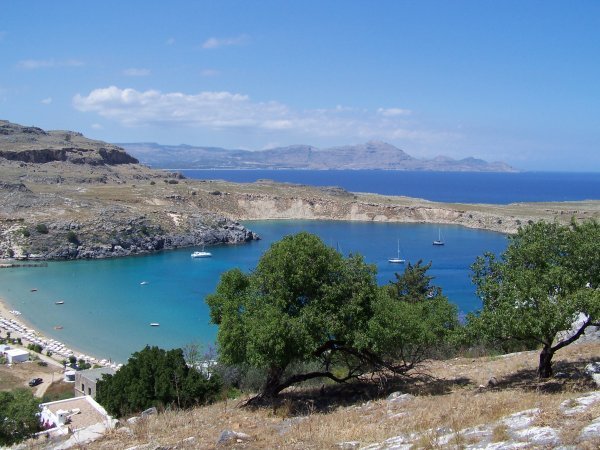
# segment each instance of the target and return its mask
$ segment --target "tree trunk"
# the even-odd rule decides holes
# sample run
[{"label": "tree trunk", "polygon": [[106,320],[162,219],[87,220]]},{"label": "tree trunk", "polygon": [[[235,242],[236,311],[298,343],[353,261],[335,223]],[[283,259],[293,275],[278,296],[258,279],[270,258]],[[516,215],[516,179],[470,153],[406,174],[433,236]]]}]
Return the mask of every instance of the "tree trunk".
[{"label": "tree trunk", "polygon": [[269,369],[269,370],[265,384],[260,395],[263,399],[267,399],[271,400],[275,398],[279,393],[282,390],[281,385],[281,377],[283,374],[283,369],[277,367],[273,367]]},{"label": "tree trunk", "polygon": [[552,360],[554,352],[549,344],[544,346],[540,354],[539,359],[538,374],[539,378],[547,378],[551,377],[553,373],[552,370]]}]

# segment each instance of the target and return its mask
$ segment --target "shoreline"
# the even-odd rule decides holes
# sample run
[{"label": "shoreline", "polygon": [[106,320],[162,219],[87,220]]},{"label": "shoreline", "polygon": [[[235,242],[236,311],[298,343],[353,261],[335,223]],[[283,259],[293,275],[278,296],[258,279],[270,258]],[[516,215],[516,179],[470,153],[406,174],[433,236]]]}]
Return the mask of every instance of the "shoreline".
[{"label": "shoreline", "polygon": [[[24,315],[20,314],[15,314],[9,301],[5,297],[0,297],[0,329],[3,330],[3,337],[6,337],[6,333],[10,331],[12,339],[21,338],[22,343],[21,347],[27,351],[27,344],[35,344],[42,345],[43,349],[42,353],[37,353],[29,350],[33,355],[42,356],[44,360],[52,359],[57,365],[62,366],[61,361],[68,360],[69,356],[75,356],[77,360],[82,359],[94,366],[95,365],[106,367],[118,368],[120,365],[104,359],[100,359],[85,352],[81,349],[66,345],[57,339],[48,337],[34,328]],[[52,352],[51,356],[45,355],[48,350]],[[6,344],[8,345],[20,347],[18,344]]]}]

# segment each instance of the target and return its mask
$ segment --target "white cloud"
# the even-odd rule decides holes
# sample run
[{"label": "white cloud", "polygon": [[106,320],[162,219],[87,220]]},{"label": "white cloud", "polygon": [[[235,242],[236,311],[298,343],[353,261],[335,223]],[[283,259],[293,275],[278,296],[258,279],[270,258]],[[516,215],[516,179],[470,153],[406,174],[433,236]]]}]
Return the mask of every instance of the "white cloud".
[{"label": "white cloud", "polygon": [[249,40],[249,36],[243,34],[236,37],[220,38],[212,37],[208,39],[202,44],[202,48],[207,49],[214,49],[222,47],[231,46],[236,46],[243,45],[247,44]]},{"label": "white cloud", "polygon": [[123,71],[123,74],[127,76],[137,77],[141,77],[148,76],[151,74],[151,70],[144,68],[128,68]]},{"label": "white cloud", "polygon": [[203,76],[206,77],[212,77],[217,76],[221,73],[217,70],[213,69],[204,69],[199,73]]},{"label": "white cloud", "polygon": [[33,70],[47,68],[70,67],[79,67],[85,64],[81,61],[73,59],[58,61],[53,59],[43,60],[27,59],[29,60],[22,60],[17,63],[17,67],[21,69],[29,70]]},{"label": "white cloud", "polygon": [[167,45],[171,45],[175,44],[176,41],[175,38],[171,37],[169,38],[165,41],[166,46]]},{"label": "white cloud", "polygon": [[102,130],[104,128],[101,124],[97,123],[93,123],[90,127],[96,130]]},{"label": "white cloud", "polygon": [[256,102],[246,95],[224,91],[218,92],[208,91],[192,94],[178,92],[164,93],[157,90],[138,91],[130,88],[124,89],[114,86],[92,90],[88,95],[77,94],[73,99],[73,106],[81,112],[93,112],[128,127],[143,126],[161,126],[166,127],[185,126],[214,131],[231,130],[261,132],[272,139],[281,140],[284,136],[309,140],[314,137],[342,139],[369,139],[406,140],[424,142],[437,142],[447,139],[455,139],[459,134],[424,129],[421,125],[404,118],[382,115],[380,110],[372,111],[357,108],[336,106],[329,108],[296,111],[286,105],[276,101]]},{"label": "white cloud", "polygon": [[47,105],[52,103],[53,99],[51,97],[47,97],[49,98],[46,98],[42,100],[41,101],[42,104],[46,104]]},{"label": "white cloud", "polygon": [[385,117],[407,116],[412,114],[412,111],[407,109],[397,108],[379,108],[377,111],[378,114]]}]

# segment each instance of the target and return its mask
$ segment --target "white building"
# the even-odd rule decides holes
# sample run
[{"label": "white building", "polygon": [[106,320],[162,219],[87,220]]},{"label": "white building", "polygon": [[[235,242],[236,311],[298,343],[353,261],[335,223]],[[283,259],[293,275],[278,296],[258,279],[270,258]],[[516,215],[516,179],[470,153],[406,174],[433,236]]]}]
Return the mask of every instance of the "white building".
[{"label": "white building", "polygon": [[40,420],[46,431],[38,434],[48,433],[52,437],[65,436],[72,432],[72,437],[76,439],[80,439],[80,444],[90,438],[99,437],[107,430],[115,427],[117,420],[108,415],[105,409],[89,396],[83,396],[74,398],[39,404],[41,411]]},{"label": "white building", "polygon": [[27,361],[29,360],[29,352],[24,350],[18,349],[9,349],[4,352],[8,363],[10,364]]}]

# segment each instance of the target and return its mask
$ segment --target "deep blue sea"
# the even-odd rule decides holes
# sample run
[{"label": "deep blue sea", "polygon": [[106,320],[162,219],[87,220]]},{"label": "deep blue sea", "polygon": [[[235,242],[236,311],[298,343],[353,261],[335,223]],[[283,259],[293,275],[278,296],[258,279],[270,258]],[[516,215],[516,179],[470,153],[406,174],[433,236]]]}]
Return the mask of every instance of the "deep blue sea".
[{"label": "deep blue sea", "polygon": [[368,170],[325,170],[321,171],[309,170],[180,170],[186,177],[200,179],[220,179],[238,182],[252,182],[262,179],[319,186],[338,186],[352,192],[367,192],[388,195],[399,195],[443,202],[507,204],[518,202],[564,201],[600,199],[600,173],[529,172],[513,173],[436,172],[431,172]]},{"label": "deep blue sea", "polygon": [[[59,340],[75,350],[98,357],[125,362],[130,354],[148,344],[168,348],[180,347],[190,343],[200,343],[207,349],[214,341],[217,329],[209,324],[208,310],[204,301],[205,296],[214,291],[222,272],[235,267],[250,271],[269,245],[283,236],[305,230],[315,233],[326,243],[344,254],[361,253],[369,263],[376,264],[380,284],[394,280],[394,273],[403,270],[403,266],[388,263],[387,259],[396,256],[399,240],[402,257],[414,263],[420,259],[433,264],[429,273],[435,277],[434,283],[442,287],[445,294],[464,312],[480,307],[470,280],[469,267],[477,256],[486,251],[500,252],[506,247],[506,237],[501,234],[452,226],[316,221],[263,221],[245,223],[261,235],[262,240],[243,245],[210,247],[213,258],[193,259],[189,256],[193,249],[166,251],[154,255],[105,260],[50,262],[46,268],[17,268],[0,270],[0,297],[8,301],[13,308],[21,311],[25,320],[45,335]],[[446,243],[445,247],[436,247],[431,244],[440,231]],[[152,322],[160,323],[159,327],[148,326]],[[63,300],[65,304],[55,305],[56,300]]]}]

